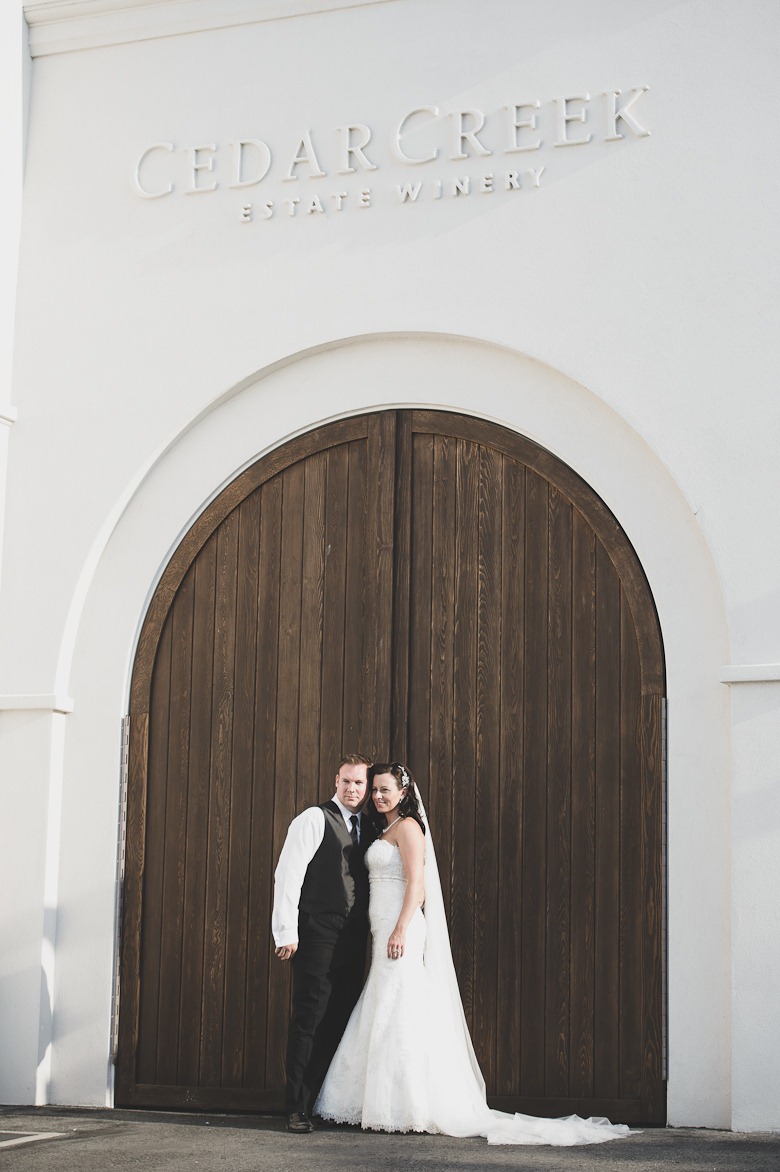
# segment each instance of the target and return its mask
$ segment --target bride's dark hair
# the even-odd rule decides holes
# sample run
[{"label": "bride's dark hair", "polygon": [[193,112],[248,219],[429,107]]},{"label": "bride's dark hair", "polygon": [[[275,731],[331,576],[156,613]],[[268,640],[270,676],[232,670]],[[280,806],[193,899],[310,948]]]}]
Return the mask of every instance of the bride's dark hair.
[{"label": "bride's dark hair", "polygon": [[425,829],[414,787],[414,780],[409,769],[403,764],[399,762],[382,763],[376,762],[367,771],[369,798],[365,812],[375,827],[380,831],[384,828],[385,817],[376,810],[371,795],[374,777],[385,774],[391,774],[403,792],[403,796],[396,809],[399,816],[413,818],[420,826],[425,835]]}]

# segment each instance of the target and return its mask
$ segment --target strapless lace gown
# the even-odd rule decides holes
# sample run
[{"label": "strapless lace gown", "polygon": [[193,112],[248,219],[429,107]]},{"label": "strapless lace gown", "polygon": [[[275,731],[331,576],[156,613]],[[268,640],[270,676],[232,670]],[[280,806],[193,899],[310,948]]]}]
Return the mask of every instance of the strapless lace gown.
[{"label": "strapless lace gown", "polygon": [[548,1120],[493,1111],[487,1106],[482,1089],[476,1079],[461,1028],[443,1013],[424,964],[426,926],[423,911],[416,911],[407,929],[404,957],[397,961],[387,958],[387,941],[397,921],[405,893],[405,878],[399,848],[380,838],[365,853],[370,880],[369,912],[372,936],[372,960],[369,976],[329,1069],[314,1110],[323,1118],[383,1131],[442,1133],[455,1136],[484,1136],[492,1143],[572,1145],[599,1142],[626,1134],[629,1129],[600,1120]]}]

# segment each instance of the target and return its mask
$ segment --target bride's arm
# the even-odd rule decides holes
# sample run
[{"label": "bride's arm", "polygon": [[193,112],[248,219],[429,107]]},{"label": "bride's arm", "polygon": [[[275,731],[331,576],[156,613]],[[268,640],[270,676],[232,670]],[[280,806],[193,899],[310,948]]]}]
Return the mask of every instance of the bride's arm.
[{"label": "bride's arm", "polygon": [[412,817],[404,819],[399,825],[396,835],[396,840],[400,853],[406,879],[406,890],[401,910],[395,927],[388,940],[387,951],[388,957],[392,959],[402,956],[404,951],[406,929],[414,913],[424,902],[424,835],[419,825]]}]

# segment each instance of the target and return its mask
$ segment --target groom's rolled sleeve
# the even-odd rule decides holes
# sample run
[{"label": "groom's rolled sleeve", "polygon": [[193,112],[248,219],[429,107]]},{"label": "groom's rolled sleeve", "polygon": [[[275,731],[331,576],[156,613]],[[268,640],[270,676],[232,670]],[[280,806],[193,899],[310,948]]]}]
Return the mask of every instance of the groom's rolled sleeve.
[{"label": "groom's rolled sleeve", "polygon": [[308,866],[323,840],[325,828],[325,815],[320,807],[312,807],[305,810],[292,821],[275,871],[275,888],[272,921],[272,931],[276,948],[298,943],[298,918],[300,894]]}]

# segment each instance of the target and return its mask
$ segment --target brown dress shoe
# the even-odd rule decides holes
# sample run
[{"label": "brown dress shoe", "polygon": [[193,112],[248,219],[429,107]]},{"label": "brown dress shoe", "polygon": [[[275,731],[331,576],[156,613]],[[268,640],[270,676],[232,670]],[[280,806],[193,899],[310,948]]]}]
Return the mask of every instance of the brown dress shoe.
[{"label": "brown dress shoe", "polygon": [[314,1128],[310,1118],[306,1113],[296,1113],[298,1112],[287,1115],[287,1130],[291,1132],[300,1134],[313,1132]]}]

